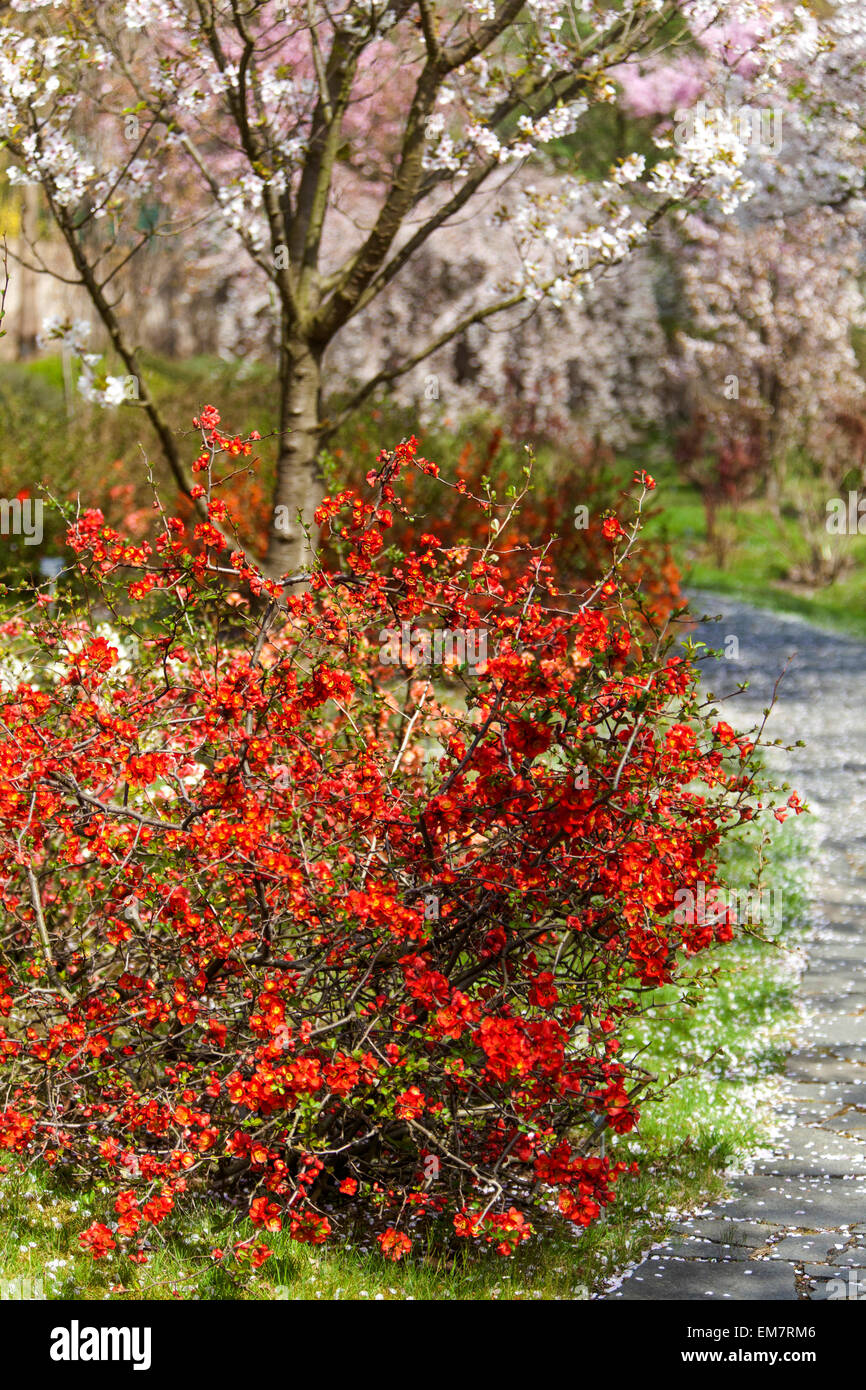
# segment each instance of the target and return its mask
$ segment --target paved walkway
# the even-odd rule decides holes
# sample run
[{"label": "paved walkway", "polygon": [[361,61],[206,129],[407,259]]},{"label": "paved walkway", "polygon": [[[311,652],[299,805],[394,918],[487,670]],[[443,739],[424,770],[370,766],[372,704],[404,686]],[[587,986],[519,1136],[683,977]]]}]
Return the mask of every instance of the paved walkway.
[{"label": "paved walkway", "polygon": [[779,758],[779,766],[814,811],[815,853],[812,884],[815,927],[800,992],[807,1010],[787,1063],[780,1101],[781,1132],[771,1157],[760,1160],[750,1174],[731,1179],[732,1198],[676,1226],[677,1235],[657,1248],[603,1297],[609,1300],[791,1300],[866,1297],[866,682],[866,645],[816,630],[796,619],[701,595],[706,613],[724,613],[724,620],[696,634],[718,651],[730,634],[739,640],[739,659],[707,664],[706,685],[719,697],[747,678],[750,690],[722,706],[724,719],[746,728],[769,702],[778,673],[793,654],[767,734],[791,742],[803,738],[807,745]]}]

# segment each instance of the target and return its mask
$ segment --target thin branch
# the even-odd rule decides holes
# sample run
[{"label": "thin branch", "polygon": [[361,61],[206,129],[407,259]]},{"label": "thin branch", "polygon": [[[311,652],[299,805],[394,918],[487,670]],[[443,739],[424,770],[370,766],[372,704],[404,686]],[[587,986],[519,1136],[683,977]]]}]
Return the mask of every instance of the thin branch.
[{"label": "thin branch", "polygon": [[26,872],[37,930],[44,952],[47,972],[52,985],[61,995],[67,1003],[74,1003],[73,998],[60,979],[53,960],[52,951],[44,916],[38,882],[32,869],[28,864]]}]

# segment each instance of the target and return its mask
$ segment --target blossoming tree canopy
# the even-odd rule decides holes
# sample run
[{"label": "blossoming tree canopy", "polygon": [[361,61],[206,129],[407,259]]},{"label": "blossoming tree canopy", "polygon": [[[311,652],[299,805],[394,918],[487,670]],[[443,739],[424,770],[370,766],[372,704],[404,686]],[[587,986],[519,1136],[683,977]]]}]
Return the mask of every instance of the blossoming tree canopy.
[{"label": "blossoming tree canopy", "polygon": [[[755,738],[739,736],[700,700],[694,668],[671,651],[624,571],[652,478],[635,476],[632,521],[606,520],[607,570],[581,593],[559,593],[551,545],[521,547],[506,573],[496,550],[518,503],[495,504],[498,524],[484,547],[451,546],[426,533],[412,549],[388,544],[400,515],[402,474],[439,475],[412,440],[382,455],[365,488],[324,499],[317,518],[342,544],[341,568],[316,568],[310,586],[288,598],[223,538],[232,521],[220,493],[241,447],[210,406],[200,416],[199,486],[207,513],[190,548],[182,521],[160,511],[154,537],[130,542],[93,509],[70,519],[69,541],[82,588],[57,608],[26,595],[3,623],[31,672],[0,691],[5,738],[0,756],[2,952],[0,959],[0,1149],[58,1165],[71,1180],[104,1183],[109,1207],[80,1238],[96,1259],[115,1249],[146,1261],[148,1229],[197,1192],[235,1191],[261,1235],[283,1229],[300,1241],[322,1242],[360,1216],[395,1260],[416,1240],[488,1242],[506,1256],[549,1219],[589,1225],[611,1199],[623,1167],[593,1150],[600,1126],[629,1131],[651,1078],[622,1046],[622,1028],[650,991],[676,977],[681,959],[733,934],[727,917],[676,914],[683,890],[715,889],[718,843],[731,828],[773,807],[756,783]],[[381,631],[410,629],[483,632],[482,660],[382,659]],[[89,617],[95,594],[116,617],[95,631]],[[246,607],[237,579],[269,600],[265,609]],[[239,1247],[260,1262],[268,1245]]]},{"label": "blossoming tree canopy", "polygon": [[[670,205],[715,199],[729,212],[749,189],[744,145],[730,129],[702,129],[647,156],[627,149],[601,179],[586,167],[593,120],[620,99],[619,74],[659,52],[699,58],[704,92],[767,103],[782,62],[815,26],[808,12],[750,0],[719,7],[704,0],[627,0],[615,10],[604,0],[383,0],[325,5],[313,0],[209,0],[110,0],[95,7],[17,0],[4,9],[0,64],[0,127],[13,181],[35,183],[112,350],[154,429],[180,487],[190,489],[175,435],[149,391],[138,352],[133,307],[121,295],[143,250],[178,238],[190,270],[216,256],[235,266],[242,252],[248,285],[268,288],[279,375],[279,441],[267,568],[275,576],[294,570],[307,554],[307,525],[319,498],[316,455],[339,419],[322,417],[322,362],[326,347],[483,188],[489,191],[489,227],[503,245],[503,274],[461,318],[358,386],[346,410],[459,334],[529,297],[568,301],[596,270],[626,256]],[[575,153],[569,174],[549,182],[524,180],[520,199],[502,215],[500,194],[514,168],[563,143]],[[84,386],[91,398],[119,401],[122,381],[89,354],[85,361]],[[736,44],[724,25],[738,22]]]}]

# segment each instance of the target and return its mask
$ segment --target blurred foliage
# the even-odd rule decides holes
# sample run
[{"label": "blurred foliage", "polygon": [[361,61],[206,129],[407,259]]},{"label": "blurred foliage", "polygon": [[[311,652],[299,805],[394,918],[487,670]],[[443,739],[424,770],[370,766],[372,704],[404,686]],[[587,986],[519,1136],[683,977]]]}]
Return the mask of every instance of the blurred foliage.
[{"label": "blurred foliage", "polygon": [[[624,489],[630,486],[635,465],[575,436],[562,440],[511,441],[488,410],[455,422],[442,412],[422,426],[412,408],[384,401],[360,411],[336,433],[323,459],[323,491],[361,485],[382,450],[413,434],[447,477],[459,473],[475,492],[495,493],[502,502],[524,485],[526,468],[532,463],[532,505],[523,509],[521,535],[509,534],[509,545],[558,535],[562,582],[602,574],[611,553],[600,532],[604,514],[619,507]],[[59,356],[46,356],[26,364],[0,364],[0,432],[7,443],[0,457],[0,497],[49,495],[65,506],[79,498],[81,508],[101,507],[109,523],[136,537],[151,528],[153,498],[149,470],[167,506],[192,520],[192,506],[179,495],[141,408],[131,403],[109,410],[82,401]],[[207,402],[216,405],[227,428],[244,436],[257,429],[263,435],[259,457],[240,469],[223,493],[249,553],[263,554],[269,518],[278,426],[275,381],[271,370],[260,364],[199,357],[178,362],[149,357],[147,364],[152,391],[174,430],[190,436],[187,457],[191,463],[199,442],[190,420]],[[401,544],[411,545],[434,521],[441,535],[478,544],[477,513],[471,526],[456,494],[451,509],[443,513],[442,492],[419,481],[407,499],[413,520],[401,526]],[[58,509],[46,505],[42,546],[26,545],[21,537],[6,537],[6,572],[35,571],[40,556],[59,553],[65,529]],[[666,609],[677,594],[677,574],[663,542],[653,542],[641,563],[650,597]],[[575,506],[587,506],[591,520],[584,530],[575,527]]]}]

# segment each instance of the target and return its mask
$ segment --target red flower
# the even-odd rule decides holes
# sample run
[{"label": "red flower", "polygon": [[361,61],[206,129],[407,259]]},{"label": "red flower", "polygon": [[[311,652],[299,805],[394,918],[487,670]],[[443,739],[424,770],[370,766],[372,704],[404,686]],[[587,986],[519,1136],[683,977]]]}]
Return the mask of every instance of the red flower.
[{"label": "red flower", "polygon": [[282,1228],[282,1219],[280,1209],[276,1203],[269,1201],[266,1196],[259,1196],[251,1202],[249,1215],[254,1225],[261,1226],[271,1232],[279,1232]]},{"label": "red flower", "polygon": [[425,1097],[418,1087],[413,1085],[397,1097],[395,1104],[395,1112],[398,1117],[404,1119],[414,1119],[423,1112],[426,1102]]},{"label": "red flower", "polygon": [[116,1243],[110,1230],[103,1224],[95,1222],[84,1232],[79,1234],[79,1242],[83,1250],[88,1251],[94,1259],[101,1259],[110,1251],[116,1248]]},{"label": "red flower", "polygon": [[411,1241],[405,1233],[398,1232],[394,1227],[390,1227],[385,1231],[377,1236],[378,1243],[384,1256],[393,1261],[399,1261],[411,1248]]}]

